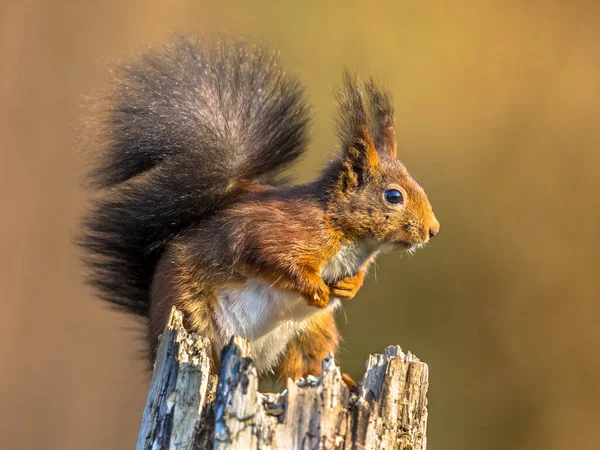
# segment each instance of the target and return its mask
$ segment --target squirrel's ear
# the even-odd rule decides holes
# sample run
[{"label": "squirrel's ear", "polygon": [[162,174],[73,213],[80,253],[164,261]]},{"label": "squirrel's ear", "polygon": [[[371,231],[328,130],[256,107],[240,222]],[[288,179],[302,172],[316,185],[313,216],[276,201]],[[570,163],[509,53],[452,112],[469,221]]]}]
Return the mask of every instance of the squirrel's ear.
[{"label": "squirrel's ear", "polygon": [[364,182],[367,177],[376,170],[379,162],[377,153],[373,139],[369,130],[368,123],[361,92],[357,77],[346,72],[344,76],[344,88],[339,94],[339,131],[342,148],[342,175],[344,188],[352,188]]},{"label": "squirrel's ear", "polygon": [[374,143],[378,152],[396,158],[397,148],[394,127],[394,111],[391,97],[388,92],[384,92],[378,88],[372,79],[366,84],[366,88],[369,98],[371,124],[371,128],[374,133]]},{"label": "squirrel's ear", "polygon": [[343,151],[341,162],[341,175],[340,179],[343,191],[348,191],[353,189],[366,182],[371,175],[376,172],[379,163],[379,159],[370,134],[366,126],[360,128],[357,132],[355,137],[346,147]]},{"label": "squirrel's ear", "polygon": [[358,128],[353,139],[349,143],[345,149],[343,157],[343,161],[348,163],[348,168],[357,174],[360,178],[368,175],[376,170],[379,163],[379,159],[377,153],[372,137],[366,125]]}]

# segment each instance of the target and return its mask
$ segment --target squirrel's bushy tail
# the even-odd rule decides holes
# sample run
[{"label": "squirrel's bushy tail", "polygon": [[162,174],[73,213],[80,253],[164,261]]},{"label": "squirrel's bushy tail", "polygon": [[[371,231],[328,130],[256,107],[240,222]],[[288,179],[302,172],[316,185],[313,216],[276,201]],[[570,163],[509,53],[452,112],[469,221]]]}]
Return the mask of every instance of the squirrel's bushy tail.
[{"label": "squirrel's bushy tail", "polygon": [[182,231],[203,218],[234,192],[238,183],[273,179],[281,169],[296,159],[304,151],[308,110],[304,103],[302,87],[297,79],[282,72],[272,54],[259,47],[249,47],[243,41],[228,42],[214,41],[205,45],[193,39],[178,36],[162,48],[143,54],[136,63],[117,69],[110,91],[100,99],[97,119],[92,123],[96,130],[95,142],[88,142],[101,155],[89,176],[91,185],[105,189],[105,195],[98,200],[84,220],[85,230],[80,243],[86,250],[86,263],[90,271],[90,281],[98,290],[102,298],[129,312],[146,316],[149,309],[149,292],[155,267],[166,244]]}]

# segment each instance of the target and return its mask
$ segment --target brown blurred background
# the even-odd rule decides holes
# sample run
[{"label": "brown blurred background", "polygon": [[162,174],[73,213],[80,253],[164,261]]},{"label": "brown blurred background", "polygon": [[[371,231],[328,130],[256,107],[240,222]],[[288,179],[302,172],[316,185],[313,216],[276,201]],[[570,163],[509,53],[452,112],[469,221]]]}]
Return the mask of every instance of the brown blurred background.
[{"label": "brown blurred background", "polygon": [[395,95],[400,156],[427,191],[442,225],[438,239],[412,257],[383,256],[375,275],[339,318],[346,341],[340,358],[345,370],[360,378],[366,355],[396,342],[431,364],[429,448],[451,450],[600,449],[600,245],[597,234],[600,221],[600,4],[562,1],[290,2],[220,2],[218,6],[198,1],[4,1],[0,7],[0,194],[1,198],[0,435],[3,449],[133,449],[149,380],[138,354],[141,347],[135,321],[107,310],[82,284],[81,267],[72,242],[86,198],[79,185],[83,163],[74,151],[73,137],[82,113],[82,97],[106,82],[107,62],[164,39],[170,31],[245,33],[280,50],[285,67],[301,75],[315,111],[311,156],[299,166],[298,180],[311,178],[334,145],[331,92],[345,66],[384,80]]}]

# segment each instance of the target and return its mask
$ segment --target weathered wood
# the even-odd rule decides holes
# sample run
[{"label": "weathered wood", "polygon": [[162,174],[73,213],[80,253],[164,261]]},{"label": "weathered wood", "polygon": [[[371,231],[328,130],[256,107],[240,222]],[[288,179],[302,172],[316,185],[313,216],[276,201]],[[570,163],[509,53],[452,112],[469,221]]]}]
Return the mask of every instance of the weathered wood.
[{"label": "weathered wood", "polygon": [[382,354],[371,355],[357,393],[349,392],[331,355],[323,361],[323,370],[320,378],[311,377],[297,382],[288,381],[286,390],[279,394],[261,394],[258,390],[259,381],[248,342],[235,336],[223,352],[218,383],[210,373],[209,362],[210,346],[206,340],[187,333],[183,327],[181,314],[173,310],[161,342],[138,442],[138,449],[216,449],[220,450],[285,449],[381,449],[426,450],[428,367],[410,353],[404,354],[398,346],[387,347]]},{"label": "weathered wood", "polygon": [[193,334],[188,334],[183,326],[183,314],[173,308],[160,342],[147,401],[144,412],[136,449],[141,450],[174,449],[180,450],[193,449],[197,435],[204,436],[212,434],[212,428],[205,430],[211,423],[208,419],[211,415],[212,404],[216,382],[216,378],[210,375],[210,343],[205,339]]}]

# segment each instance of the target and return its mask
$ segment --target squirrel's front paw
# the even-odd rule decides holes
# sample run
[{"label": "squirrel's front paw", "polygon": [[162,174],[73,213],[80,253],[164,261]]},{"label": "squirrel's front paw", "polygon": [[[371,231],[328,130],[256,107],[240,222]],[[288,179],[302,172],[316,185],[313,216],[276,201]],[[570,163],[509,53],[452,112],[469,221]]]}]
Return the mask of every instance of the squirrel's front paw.
[{"label": "squirrel's front paw", "polygon": [[325,308],[329,302],[329,298],[330,294],[329,289],[325,284],[322,288],[315,291],[310,292],[305,295],[306,300],[309,305],[319,308]]},{"label": "squirrel's front paw", "polygon": [[356,294],[361,287],[363,283],[364,278],[364,274],[361,270],[358,274],[352,277],[348,277],[329,285],[331,295],[339,298],[348,299],[352,299]]}]

